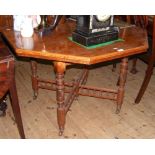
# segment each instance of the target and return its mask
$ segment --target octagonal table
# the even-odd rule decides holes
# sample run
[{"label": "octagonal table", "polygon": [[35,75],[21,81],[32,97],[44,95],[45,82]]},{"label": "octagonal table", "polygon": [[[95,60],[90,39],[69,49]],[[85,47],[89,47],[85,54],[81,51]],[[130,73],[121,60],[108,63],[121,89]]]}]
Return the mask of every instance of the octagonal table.
[{"label": "octagonal table", "polygon": [[[71,105],[75,98],[79,95],[88,96],[106,99],[114,100],[117,104],[116,113],[119,113],[123,102],[124,92],[124,88],[127,74],[128,62],[128,57],[137,54],[141,53],[146,51],[148,47],[147,34],[145,30],[132,25],[132,26],[125,27],[120,30],[119,37],[124,41],[117,41],[112,43],[108,45],[95,48],[88,49],[68,39],[75,28],[75,23],[72,21],[67,21],[58,25],[55,30],[49,33],[43,35],[42,33],[35,32],[32,38],[22,38],[20,32],[15,32],[9,28],[9,30],[3,29],[3,33],[5,37],[5,41],[12,50],[14,50],[17,56],[32,58],[31,62],[32,76],[32,87],[34,91],[34,98],[36,98],[38,94],[38,89],[41,88],[56,91],[56,98],[58,106],[57,109],[57,115],[60,135],[64,132],[65,121],[66,115]],[[119,76],[118,89],[116,90],[104,88],[100,88],[91,86],[85,86],[86,81],[88,76],[88,66],[103,62],[111,61],[117,59],[121,59],[120,74]],[[37,72],[37,64],[36,59],[51,60],[54,64],[56,79],[50,80],[46,80],[38,77]],[[74,64],[84,65],[82,74],[78,78],[74,78],[73,82],[68,83],[64,81],[64,74],[66,70],[66,66]],[[68,93],[67,97],[64,96]]]}]

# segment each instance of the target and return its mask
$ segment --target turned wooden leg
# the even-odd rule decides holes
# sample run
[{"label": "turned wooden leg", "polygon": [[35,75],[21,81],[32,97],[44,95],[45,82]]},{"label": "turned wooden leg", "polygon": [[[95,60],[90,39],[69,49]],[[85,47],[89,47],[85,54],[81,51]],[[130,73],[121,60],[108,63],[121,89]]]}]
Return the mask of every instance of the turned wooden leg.
[{"label": "turned wooden leg", "polygon": [[21,115],[19,104],[18,98],[17,94],[15,80],[13,75],[12,79],[13,78],[11,82],[10,88],[9,90],[11,99],[11,103],[13,111],[17,125],[19,132],[20,135],[22,139],[25,139],[25,136],[23,126]]},{"label": "turned wooden leg", "polygon": [[32,88],[34,92],[33,100],[34,99],[36,99],[38,95],[38,86],[37,73],[37,62],[35,60],[31,60],[31,65],[32,77],[31,75],[32,83]]},{"label": "turned wooden leg", "polygon": [[55,64],[54,62],[54,66],[56,73],[56,95],[58,107],[57,110],[57,117],[59,128],[59,135],[61,136],[63,134],[65,123],[65,117],[66,115],[64,103],[65,98],[64,95],[64,74],[66,67],[65,63],[60,62],[56,62]]},{"label": "turned wooden leg", "polygon": [[134,58],[133,61],[132,68],[130,72],[133,74],[136,74],[138,71],[136,67],[137,62],[137,58]]},{"label": "turned wooden leg", "polygon": [[119,75],[116,85],[119,86],[120,82],[120,77]]},{"label": "turned wooden leg", "polygon": [[148,85],[151,78],[151,76],[153,73],[154,61],[149,65],[148,66],[145,77],[143,81],[142,85],[137,96],[135,100],[135,102],[137,105],[140,101],[142,97],[143,96],[146,89]]},{"label": "turned wooden leg", "polygon": [[128,64],[128,58],[123,58],[121,63],[120,70],[119,83],[118,92],[117,99],[117,103],[116,114],[118,114],[119,113],[123,102],[124,94],[124,89],[127,76]]},{"label": "turned wooden leg", "polygon": [[116,70],[116,63],[113,63],[112,73],[113,72],[117,71]]}]

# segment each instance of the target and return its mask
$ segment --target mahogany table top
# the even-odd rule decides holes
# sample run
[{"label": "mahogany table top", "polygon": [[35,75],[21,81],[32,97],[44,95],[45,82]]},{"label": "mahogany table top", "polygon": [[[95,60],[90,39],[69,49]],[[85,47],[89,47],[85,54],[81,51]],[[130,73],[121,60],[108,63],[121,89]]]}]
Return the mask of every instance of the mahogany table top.
[{"label": "mahogany table top", "polygon": [[97,63],[111,60],[119,58],[126,57],[136,54],[141,53],[146,51],[148,47],[147,34],[145,30],[135,26],[132,26],[121,29],[120,32],[119,37],[123,39],[125,41],[117,42],[116,42],[112,44],[101,47],[100,47],[93,49],[87,49],[73,42],[67,38],[71,36],[72,32],[75,28],[75,23],[72,21],[66,21],[65,23],[61,24],[59,24],[57,28],[53,31],[46,35],[41,36],[39,33],[35,32],[31,38],[22,38],[20,32],[16,32],[11,29],[5,29],[1,30],[11,45],[15,50],[15,51],[18,56],[34,58],[44,59],[71,63],[86,64],[88,65]]}]

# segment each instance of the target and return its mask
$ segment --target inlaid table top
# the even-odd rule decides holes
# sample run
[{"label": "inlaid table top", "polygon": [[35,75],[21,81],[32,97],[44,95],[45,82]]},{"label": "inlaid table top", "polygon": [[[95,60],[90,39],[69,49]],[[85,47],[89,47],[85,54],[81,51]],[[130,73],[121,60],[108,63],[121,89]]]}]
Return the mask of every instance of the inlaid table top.
[{"label": "inlaid table top", "polygon": [[15,50],[16,54],[19,56],[37,58],[65,62],[83,64],[88,64],[88,65],[111,60],[128,56],[144,52],[147,50],[148,46],[147,38],[147,34],[145,30],[135,26],[125,27],[127,28],[120,29],[120,32],[119,37],[123,39],[125,41],[116,42],[112,44],[101,47],[100,47],[93,49],[87,49],[73,42],[68,39],[72,34],[72,32],[75,28],[75,23],[72,21],[66,21],[65,23],[61,24],[59,24],[57,28],[51,32],[45,35],[41,35],[40,33],[36,32],[32,35],[34,36],[30,38],[23,38],[20,33],[21,32],[16,32],[11,29],[3,29],[2,31],[5,36]]}]

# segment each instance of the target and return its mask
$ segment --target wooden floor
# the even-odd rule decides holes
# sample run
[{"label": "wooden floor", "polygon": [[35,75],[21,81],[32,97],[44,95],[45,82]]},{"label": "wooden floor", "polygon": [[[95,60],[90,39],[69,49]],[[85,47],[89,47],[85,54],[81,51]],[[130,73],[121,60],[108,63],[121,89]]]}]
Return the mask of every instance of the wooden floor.
[{"label": "wooden floor", "polygon": [[[63,137],[58,137],[58,130],[56,110],[57,106],[56,104],[55,93],[51,91],[40,89],[38,98],[34,101],[32,97],[31,78],[30,76],[31,74],[29,63],[25,61],[18,60],[16,64],[16,75],[17,89],[19,98],[23,121],[25,132],[27,138],[88,138],[113,138],[118,139],[123,138],[155,138],[155,72],[153,75],[151,81],[147,90],[144,96],[139,105],[133,105],[134,101],[143,79],[146,67],[146,64],[139,60],[137,67],[139,71],[135,76],[129,72],[126,84],[126,90],[125,94],[124,103],[120,114],[116,115],[115,112],[116,104],[112,101],[106,100],[80,96],[78,100],[74,101],[71,107],[71,111],[68,112],[67,117],[64,135]],[[115,87],[118,77],[119,69],[119,65],[118,63],[116,72],[111,72],[112,65],[106,66],[102,65],[98,68],[97,67],[90,70],[88,84],[99,86],[107,86],[112,88]],[[6,116],[0,118],[0,138],[19,138],[18,132],[12,111],[8,100],[8,108]],[[54,78],[54,74],[53,67],[49,64],[39,64],[38,68],[38,72],[39,76],[46,78]],[[80,69],[76,68],[69,68],[66,73],[66,80],[70,80]],[[129,64],[129,70],[131,67],[131,60]]]}]

